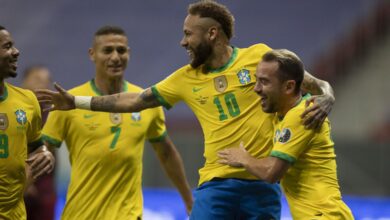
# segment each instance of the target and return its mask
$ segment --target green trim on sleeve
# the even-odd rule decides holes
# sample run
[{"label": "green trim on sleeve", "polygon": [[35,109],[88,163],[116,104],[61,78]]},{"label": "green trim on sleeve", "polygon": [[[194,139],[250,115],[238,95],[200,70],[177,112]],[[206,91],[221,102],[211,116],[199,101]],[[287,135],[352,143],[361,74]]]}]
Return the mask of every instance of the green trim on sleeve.
[{"label": "green trim on sleeve", "polygon": [[283,160],[287,161],[292,164],[297,160],[293,157],[285,153],[278,151],[274,151],[275,150],[271,151],[271,152],[270,156],[279,158]]},{"label": "green trim on sleeve", "polygon": [[4,90],[3,95],[0,96],[0,102],[1,102],[7,99],[8,95],[8,92],[6,83],[4,83]]},{"label": "green trim on sleeve", "polygon": [[168,110],[172,107],[160,94],[157,89],[156,86],[152,86],[151,88],[152,92],[156,97],[160,104],[166,108]]},{"label": "green trim on sleeve", "polygon": [[56,139],[49,136],[43,134],[41,139],[44,141],[46,141],[52,145],[53,145],[58,148],[59,147],[61,146],[62,141],[60,141]]},{"label": "green trim on sleeve", "polygon": [[29,152],[33,152],[34,151],[38,148],[42,146],[44,144],[42,138],[42,137],[37,140],[30,143],[28,143]]},{"label": "green trim on sleeve", "polygon": [[168,134],[167,135],[167,131],[164,131],[164,133],[158,137],[149,139],[150,144],[151,143],[154,143],[159,142],[165,139],[165,138]]}]

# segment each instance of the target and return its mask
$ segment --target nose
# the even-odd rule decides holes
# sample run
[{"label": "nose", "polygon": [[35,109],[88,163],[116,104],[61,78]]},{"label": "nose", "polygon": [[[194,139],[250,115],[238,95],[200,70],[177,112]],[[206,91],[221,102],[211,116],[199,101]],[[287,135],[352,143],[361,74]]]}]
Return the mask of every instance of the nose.
[{"label": "nose", "polygon": [[262,86],[260,82],[258,81],[256,81],[256,83],[254,87],[254,91],[258,94],[260,94],[262,91]]},{"label": "nose", "polygon": [[185,35],[180,42],[180,45],[183,47],[187,47],[188,43],[187,38],[186,40]]},{"label": "nose", "polygon": [[112,57],[110,57],[113,62],[119,62],[120,58],[119,53],[115,50],[114,50],[111,56]]},{"label": "nose", "polygon": [[18,49],[15,47],[13,47],[13,49],[12,53],[13,57],[16,57],[16,59],[19,55],[20,54]]}]

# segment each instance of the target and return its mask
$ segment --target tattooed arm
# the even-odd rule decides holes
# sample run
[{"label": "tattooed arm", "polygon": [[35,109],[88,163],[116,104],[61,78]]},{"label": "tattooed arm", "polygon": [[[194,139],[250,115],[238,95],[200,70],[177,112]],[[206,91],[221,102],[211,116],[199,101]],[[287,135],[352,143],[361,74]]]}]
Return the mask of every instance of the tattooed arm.
[{"label": "tattooed arm", "polygon": [[[332,108],[335,101],[334,92],[332,88],[328,82],[316,78],[306,71],[305,72],[304,79],[302,83],[301,88],[304,92],[308,92],[314,95],[307,100],[306,103],[307,109],[302,113],[301,117],[305,120],[303,120],[303,124],[308,128],[312,128],[316,129],[320,127],[330,112]],[[309,106],[311,102],[313,105]]]},{"label": "tattooed arm", "polygon": [[[136,112],[144,110],[144,109],[156,107],[161,105],[157,99],[152,92],[151,88],[146,89],[141,93],[121,93],[112,95],[104,96],[93,97],[87,96],[88,97],[76,96],[76,97],[70,94],[64,89],[57,84],[53,84],[57,92],[49,90],[43,89],[37,90],[35,91],[39,102],[44,104],[46,103],[52,105],[48,109],[44,109],[44,111],[53,110],[69,110],[77,108],[86,109],[95,111],[112,112]],[[79,102],[77,107],[75,102]]]},{"label": "tattooed arm", "polygon": [[91,103],[91,110],[95,111],[114,112],[136,112],[144,110],[144,109],[156,107],[161,105],[156,98],[152,92],[153,91],[149,88],[140,93],[122,93],[106,96],[97,96],[92,98]]}]

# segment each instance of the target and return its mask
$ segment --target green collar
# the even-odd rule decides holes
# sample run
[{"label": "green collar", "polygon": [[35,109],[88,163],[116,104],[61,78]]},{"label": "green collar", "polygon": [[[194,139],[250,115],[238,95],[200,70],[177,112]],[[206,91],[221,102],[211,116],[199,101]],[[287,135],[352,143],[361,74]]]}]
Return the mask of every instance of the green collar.
[{"label": "green collar", "polygon": [[228,62],[224,65],[223,66],[216,69],[210,69],[210,72],[213,73],[217,73],[221,72],[225,70],[232,65],[232,64],[235,60],[237,56],[238,52],[238,48],[233,46],[233,52]]},{"label": "green collar", "polygon": [[[92,79],[90,82],[90,84],[93,90],[96,94],[96,95],[101,96],[103,96],[103,93],[99,90],[97,86],[96,87],[95,79]],[[122,92],[127,92],[128,90],[128,86],[125,80],[123,80],[123,83]]]},{"label": "green collar", "polygon": [[4,101],[4,99],[5,101],[8,96],[8,92],[6,83],[4,83],[4,90],[3,95],[0,96],[0,102]]}]

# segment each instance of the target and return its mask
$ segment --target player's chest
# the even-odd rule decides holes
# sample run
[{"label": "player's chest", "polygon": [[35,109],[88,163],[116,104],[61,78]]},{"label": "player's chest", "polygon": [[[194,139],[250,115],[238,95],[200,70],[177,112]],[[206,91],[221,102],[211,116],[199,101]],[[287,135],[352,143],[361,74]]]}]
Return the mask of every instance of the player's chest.
[{"label": "player's chest", "polygon": [[101,135],[107,135],[107,133],[111,133],[118,129],[125,130],[131,130],[133,134],[143,133],[146,132],[151,121],[151,117],[144,112],[124,113],[110,113],[102,112],[82,111],[78,111],[80,112],[75,112],[70,115],[71,119],[70,118],[71,123],[70,126],[72,131],[79,131],[85,134],[91,134],[96,136]]},{"label": "player's chest", "polygon": [[221,121],[237,117],[249,107],[259,100],[258,96],[254,91],[254,85],[256,80],[254,76],[255,72],[255,67],[243,67],[220,73],[211,73],[196,80],[192,80],[190,84],[186,87],[187,98],[186,102],[196,111],[204,111],[210,113],[209,116]]},{"label": "player's chest", "polygon": [[5,104],[0,102],[0,134],[7,134],[8,136],[12,136],[25,135],[28,127],[29,127],[33,116],[33,110],[30,106],[26,106],[19,103],[10,101]]}]

